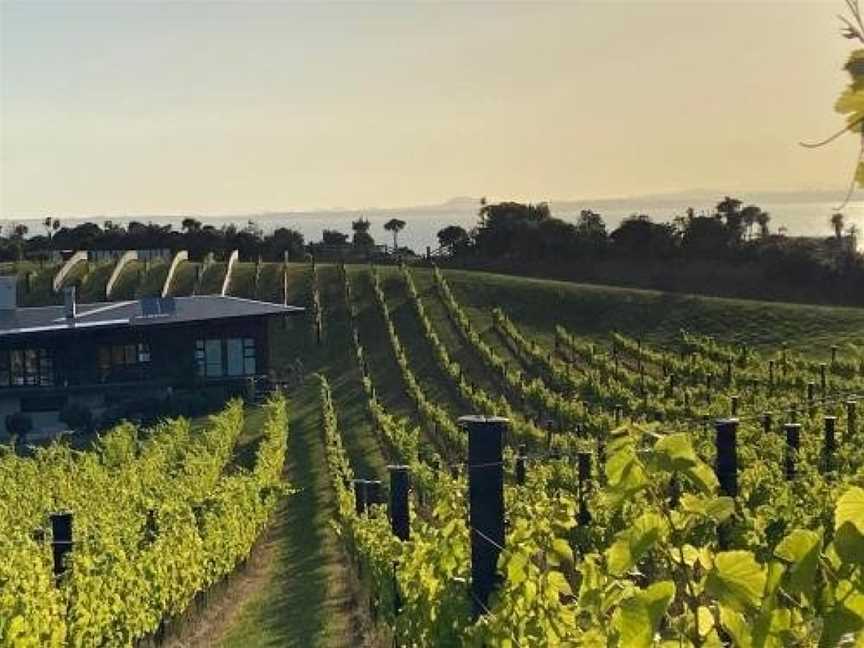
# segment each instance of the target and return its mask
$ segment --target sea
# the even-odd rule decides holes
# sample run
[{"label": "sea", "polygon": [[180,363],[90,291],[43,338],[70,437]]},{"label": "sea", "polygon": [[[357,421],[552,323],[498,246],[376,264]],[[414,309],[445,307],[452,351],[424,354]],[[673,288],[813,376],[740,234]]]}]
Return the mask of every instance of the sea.
[{"label": "sea", "polygon": [[[251,222],[268,234],[281,226],[300,231],[307,242],[320,241],[324,229],[335,230],[351,235],[351,222],[361,217],[371,221],[370,233],[378,244],[393,244],[392,234],[384,229],[384,224],[394,217],[406,221],[406,226],[399,236],[398,243],[423,254],[427,247],[438,248],[437,232],[449,225],[459,225],[467,230],[477,225],[479,202],[458,199],[439,206],[413,207],[402,209],[360,209],[296,211],[219,215],[194,214],[144,215],[59,216],[63,225],[70,226],[89,221],[102,225],[106,221],[126,225],[132,221],[168,224],[179,231],[183,219],[190,216],[217,227],[233,224],[242,229]],[[648,201],[644,204],[625,200],[618,201],[550,203],[552,215],[570,222],[576,222],[582,209],[591,209],[601,214],[610,233],[628,216],[639,213],[646,213],[656,222],[670,221],[677,215],[683,215],[689,205],[699,213],[711,213],[714,203],[675,202],[663,203]],[[788,236],[805,236],[826,237],[834,235],[829,220],[839,206],[834,202],[758,202],[759,206],[771,215],[770,228],[772,232],[784,231]],[[842,208],[847,228],[854,225],[860,234],[864,233],[864,200],[851,202]],[[28,225],[30,236],[45,231],[39,219],[23,218],[13,222]]]}]

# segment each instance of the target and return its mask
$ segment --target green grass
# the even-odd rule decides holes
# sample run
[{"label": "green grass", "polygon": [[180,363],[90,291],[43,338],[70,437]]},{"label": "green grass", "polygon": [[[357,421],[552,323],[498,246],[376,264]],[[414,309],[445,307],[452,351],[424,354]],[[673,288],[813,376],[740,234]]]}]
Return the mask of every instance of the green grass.
[{"label": "green grass", "polygon": [[204,272],[201,278],[200,284],[195,294],[207,295],[205,294],[220,294],[225,274],[227,267],[227,263],[221,262],[217,262],[210,265]]},{"label": "green grass", "polygon": [[82,302],[102,302],[106,301],[106,286],[115,266],[115,262],[108,262],[94,265],[84,280],[81,285],[78,299]]},{"label": "green grass", "polygon": [[357,320],[360,331],[360,340],[366,351],[372,380],[381,401],[389,412],[408,418],[417,419],[414,405],[406,391],[402,380],[400,370],[391,346],[383,318],[376,303],[368,270],[349,267],[349,277],[351,282],[353,299],[357,310]]},{"label": "green grass", "polygon": [[[610,287],[461,271],[444,271],[454,293],[474,320],[482,325],[488,322],[493,307],[500,306],[528,333],[550,344],[556,322],[580,336],[607,339],[610,331],[616,330],[661,345],[673,345],[682,329],[713,336],[724,342],[745,342],[758,348],[775,347],[784,342],[803,353],[825,357],[831,344],[864,344],[864,309],[754,301],[665,293],[654,291]],[[417,276],[428,275],[429,270],[416,270]]]},{"label": "green grass", "polygon": [[[308,376],[304,384],[290,393],[290,424],[286,478],[301,492],[288,498],[276,513],[273,526],[258,551],[268,552],[268,564],[261,583],[247,599],[220,642],[221,646],[321,646],[336,647],[360,645],[364,613],[357,602],[347,561],[330,523],[335,511],[324,452],[318,380],[310,374],[321,371],[330,382],[345,445],[358,476],[373,478],[385,477],[385,462],[372,429],[350,347],[349,325],[335,266],[320,266],[322,304],[327,316],[326,345],[316,346],[307,316],[292,317],[288,329],[280,322],[273,322],[271,351],[274,368],[284,375],[295,359],[301,356]],[[293,304],[308,304],[308,268],[299,265],[288,270]],[[244,432],[237,461],[247,461],[255,442],[255,435]],[[246,425],[254,429],[257,423],[250,415]]]},{"label": "green grass", "polygon": [[237,261],[232,268],[232,273],[228,289],[228,294],[234,296],[248,298],[254,298],[256,293],[255,288],[255,282],[256,264],[251,262],[241,262]]},{"label": "green grass", "polygon": [[149,264],[149,269],[145,270],[143,277],[136,290],[136,295],[138,298],[145,297],[160,297],[169,268],[169,263],[162,261],[154,261]]},{"label": "green grass", "polygon": [[426,338],[421,322],[407,290],[407,285],[400,272],[393,269],[381,269],[381,283],[394,325],[408,359],[411,369],[424,389],[428,398],[445,406],[453,417],[468,413],[470,409],[461,397],[455,384],[440,368],[434,349]]},{"label": "green grass", "polygon": [[23,271],[19,276],[19,285],[18,289],[19,303],[24,306],[40,306],[58,304],[62,301],[62,296],[53,292],[53,280],[60,267],[59,265],[46,265],[43,269],[34,268],[30,281],[30,287],[28,291]]},{"label": "green grass", "polygon": [[172,296],[188,296],[192,295],[195,285],[197,269],[201,263],[186,261],[181,261],[178,265],[173,276],[171,284],[169,287],[169,294]]},{"label": "green grass", "polygon": [[87,261],[82,261],[78,262],[72,267],[63,280],[61,287],[61,291],[67,287],[74,286],[78,289],[79,293],[82,284],[91,270],[91,264]]},{"label": "green grass", "polygon": [[133,260],[125,265],[113,287],[112,294],[112,301],[118,301],[134,299],[139,285],[143,281],[144,265],[141,261]]}]

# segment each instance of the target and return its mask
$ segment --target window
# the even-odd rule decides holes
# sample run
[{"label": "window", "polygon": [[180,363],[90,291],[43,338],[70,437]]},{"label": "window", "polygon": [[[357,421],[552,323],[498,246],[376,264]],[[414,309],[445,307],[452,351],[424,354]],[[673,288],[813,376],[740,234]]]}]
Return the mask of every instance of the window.
[{"label": "window", "polygon": [[0,386],[49,386],[54,384],[53,359],[46,349],[14,349],[6,351],[0,351]]},{"label": "window", "polygon": [[228,338],[226,339],[215,339],[197,340],[195,347],[195,357],[197,372],[200,377],[213,377],[254,375],[256,371],[256,363],[255,342],[254,338]]},{"label": "window", "polygon": [[205,343],[206,369],[206,376],[211,377],[218,377],[223,375],[222,352],[222,341],[218,339],[207,339]]},{"label": "window", "polygon": [[243,343],[244,371],[245,375],[254,375],[256,372],[256,364],[255,341],[253,338],[244,338]]},{"label": "window", "polygon": [[232,376],[242,376],[244,372],[243,340],[239,338],[231,338],[226,340],[227,375]]},{"label": "window", "polygon": [[100,346],[97,351],[97,364],[100,380],[105,381],[111,379],[125,380],[140,378],[143,371],[150,362],[150,352],[149,345],[145,343],[129,343],[106,346]]}]

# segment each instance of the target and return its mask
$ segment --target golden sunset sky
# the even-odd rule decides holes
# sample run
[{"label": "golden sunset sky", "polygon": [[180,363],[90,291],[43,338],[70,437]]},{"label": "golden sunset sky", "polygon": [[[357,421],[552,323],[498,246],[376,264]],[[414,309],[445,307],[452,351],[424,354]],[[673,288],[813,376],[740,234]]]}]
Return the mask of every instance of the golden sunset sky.
[{"label": "golden sunset sky", "polygon": [[457,195],[534,200],[617,197],[701,188],[719,191],[836,189],[846,187],[858,146],[853,137],[824,150],[804,151],[796,142],[823,137],[843,125],[832,104],[847,81],[842,66],[852,46],[839,36],[840,0],[812,2],[608,2],[452,3],[122,2],[82,3],[0,2],[0,217],[10,219],[50,214],[209,212],[407,205],[440,202]]}]

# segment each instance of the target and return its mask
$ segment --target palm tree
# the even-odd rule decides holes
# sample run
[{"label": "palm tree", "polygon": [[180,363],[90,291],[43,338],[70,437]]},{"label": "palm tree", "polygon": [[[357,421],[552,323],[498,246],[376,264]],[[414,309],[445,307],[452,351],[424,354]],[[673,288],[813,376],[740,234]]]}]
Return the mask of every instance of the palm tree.
[{"label": "palm tree", "polygon": [[741,210],[741,215],[744,226],[746,229],[746,239],[749,241],[752,235],[752,230],[762,210],[757,205],[748,205]]},{"label": "palm tree", "polygon": [[762,239],[769,237],[769,232],[768,225],[771,219],[770,213],[760,210],[760,213],[756,217],[756,221],[760,229],[759,235]]},{"label": "palm tree", "polygon": [[855,252],[857,249],[857,245],[858,227],[853,223],[847,230],[847,235],[849,239],[849,247],[850,251]]},{"label": "palm tree", "polygon": [[834,213],[830,218],[830,223],[833,228],[835,233],[835,237],[838,241],[841,239],[843,230],[844,229],[845,219],[844,215],[841,213]]},{"label": "palm tree", "polygon": [[394,245],[394,252],[398,250],[398,234],[401,230],[405,228],[406,222],[399,219],[393,218],[384,224],[384,229],[393,233]]}]

